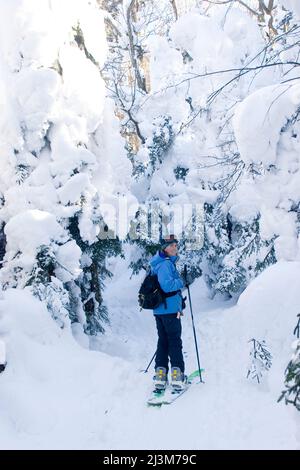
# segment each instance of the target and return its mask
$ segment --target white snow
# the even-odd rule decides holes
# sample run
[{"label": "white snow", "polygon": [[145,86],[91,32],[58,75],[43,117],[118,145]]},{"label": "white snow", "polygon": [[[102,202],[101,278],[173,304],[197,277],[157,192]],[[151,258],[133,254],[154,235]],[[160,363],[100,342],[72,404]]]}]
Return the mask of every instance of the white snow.
[{"label": "white snow", "polygon": [[34,210],[29,210],[11,218],[5,227],[5,231],[7,238],[7,252],[16,252],[20,251],[29,255],[34,255],[38,247],[42,245],[50,245],[51,241],[55,239],[59,240],[62,236],[63,232],[55,217],[51,214],[44,211]]},{"label": "white snow", "polygon": [[288,118],[294,114],[299,104],[300,92],[300,85],[292,85],[276,85],[262,88],[248,96],[236,109],[233,121],[234,130],[242,160],[246,163],[257,162],[262,162],[266,165],[276,163],[276,156],[277,146],[279,141],[281,128],[286,124]]},{"label": "white snow", "polygon": [[76,279],[81,272],[80,263],[81,250],[74,240],[72,240],[62,245],[57,247],[56,254],[56,259],[59,264],[59,266],[55,271],[56,276],[62,281],[65,282],[71,281],[75,277]]}]

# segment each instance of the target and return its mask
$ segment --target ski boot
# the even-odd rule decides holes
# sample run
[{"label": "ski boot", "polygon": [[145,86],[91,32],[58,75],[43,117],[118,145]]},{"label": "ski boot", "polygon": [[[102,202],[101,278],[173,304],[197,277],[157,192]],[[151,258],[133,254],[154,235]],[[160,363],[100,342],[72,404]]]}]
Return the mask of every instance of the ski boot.
[{"label": "ski boot", "polygon": [[181,391],[186,387],[187,381],[187,376],[182,373],[179,367],[172,367],[171,372],[171,386],[174,392],[175,391]]},{"label": "ski boot", "polygon": [[6,367],[6,363],[4,364],[0,364],[0,373],[4,371]]},{"label": "ski boot", "polygon": [[153,382],[155,387],[155,390],[160,391],[165,390],[167,385],[167,377],[166,368],[162,367],[157,367],[155,371],[155,374],[153,378]]}]

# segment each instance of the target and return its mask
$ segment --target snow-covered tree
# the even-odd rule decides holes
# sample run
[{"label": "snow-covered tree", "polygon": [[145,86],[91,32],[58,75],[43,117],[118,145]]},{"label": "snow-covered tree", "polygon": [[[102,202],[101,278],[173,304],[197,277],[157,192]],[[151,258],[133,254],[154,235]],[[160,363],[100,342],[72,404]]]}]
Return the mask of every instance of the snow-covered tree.
[{"label": "snow-covered tree", "polygon": [[[72,236],[80,248],[82,253],[82,272],[76,280],[68,285],[73,302],[72,309],[74,317],[73,321],[80,322],[81,315],[84,314],[84,331],[90,335],[97,335],[97,333],[105,331],[105,323],[109,323],[109,314],[106,306],[103,301],[103,292],[105,285],[105,279],[113,275],[106,267],[106,258],[112,256],[123,256],[121,244],[119,239],[99,237],[91,244],[89,244],[81,238],[80,232],[78,226],[78,217],[74,216],[70,223],[69,229]],[[102,221],[103,230],[101,233],[108,233],[108,226]]]},{"label": "snow-covered tree", "polygon": [[244,220],[235,218],[233,211],[224,214],[218,205],[205,204],[204,209],[205,218],[204,221],[204,243],[198,260],[203,271],[206,281],[214,293],[218,292],[232,296],[238,296],[245,288],[251,279],[257,275],[268,266],[276,261],[274,251],[273,240],[261,240],[259,222],[260,214],[244,214]]},{"label": "snow-covered tree", "polygon": [[264,373],[270,369],[272,365],[272,356],[268,350],[264,340],[260,342],[253,338],[249,341],[251,344],[250,359],[250,363],[247,374],[247,378],[256,379],[259,384],[265,374]]},{"label": "snow-covered tree", "polygon": [[294,352],[292,357],[287,367],[285,374],[285,389],[280,396],[278,401],[284,400],[286,404],[293,404],[299,412],[300,410],[300,341],[298,340],[294,342],[293,347]]},{"label": "snow-covered tree", "polygon": [[[100,296],[105,284],[105,256],[120,253],[119,242],[113,243],[98,240],[105,205],[120,195],[128,194],[130,183],[130,163],[127,159],[112,100],[105,97],[105,84],[100,72],[105,60],[107,51],[104,14],[96,1],[77,0],[71,7],[69,1],[41,0],[37,9],[35,3],[24,0],[13,0],[5,5],[6,17],[1,19],[1,34],[7,38],[0,41],[1,77],[0,82],[0,101],[5,111],[0,116],[1,174],[0,188],[2,201],[0,214],[7,242],[1,277],[3,287],[27,288],[32,290],[46,305],[61,327],[68,325],[72,321],[80,321],[88,334],[104,331],[102,323],[108,316]],[[70,228],[75,218],[79,234],[76,240]],[[83,297],[76,298],[79,291]]]},{"label": "snow-covered tree", "polygon": [[[203,203],[204,207],[205,234],[203,247],[199,246],[193,257],[201,267],[211,288],[227,295],[238,295],[252,278],[278,259],[294,259],[297,251],[297,236],[299,232],[299,194],[297,190],[298,168],[299,125],[297,99],[297,46],[298,26],[281,4],[275,6],[268,2],[254,5],[256,14],[234,2],[223,4],[212,2],[209,9],[199,8],[178,17],[164,34],[149,35],[146,45],[149,55],[149,82],[151,86],[141,106],[135,108],[135,117],[144,140],[135,152],[131,148],[130,159],[136,163],[134,193],[140,202],[161,201],[166,205]],[[155,122],[172,122],[172,145],[166,149],[162,144],[153,168],[152,144],[158,134],[152,129]],[[293,150],[286,159],[289,145]]]}]

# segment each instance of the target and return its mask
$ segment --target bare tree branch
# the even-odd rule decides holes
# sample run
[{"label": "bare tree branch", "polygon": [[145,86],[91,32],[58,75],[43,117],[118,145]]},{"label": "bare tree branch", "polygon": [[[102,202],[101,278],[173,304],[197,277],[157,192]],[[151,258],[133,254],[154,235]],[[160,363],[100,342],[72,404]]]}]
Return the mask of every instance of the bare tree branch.
[{"label": "bare tree branch", "polygon": [[127,9],[126,16],[127,26],[128,30],[129,46],[129,51],[132,67],[135,74],[135,79],[136,77],[138,87],[145,92],[146,92],[145,80],[142,78],[137,61],[136,56],[135,49],[133,32],[132,23],[132,13],[135,1],[136,0],[131,0]]},{"label": "bare tree branch", "polygon": [[174,15],[177,22],[178,19],[178,12],[176,2],[176,0],[170,0],[174,13]]}]

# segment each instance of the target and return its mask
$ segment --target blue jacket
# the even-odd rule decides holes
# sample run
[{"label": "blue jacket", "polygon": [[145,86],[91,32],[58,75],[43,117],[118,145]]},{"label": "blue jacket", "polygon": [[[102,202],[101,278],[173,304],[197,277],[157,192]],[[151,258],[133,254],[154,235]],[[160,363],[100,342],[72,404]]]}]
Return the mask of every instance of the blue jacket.
[{"label": "blue jacket", "polygon": [[[169,292],[173,291],[178,290],[184,287],[184,284],[176,268],[175,263],[179,256],[174,256],[168,257],[162,252],[158,251],[152,258],[149,263],[150,263],[151,270],[152,274],[157,274],[158,280],[160,285],[164,292]],[[177,313],[178,311],[182,311],[182,296],[180,291],[176,295],[166,298],[166,304],[167,308],[166,309],[164,303],[160,304],[157,308],[153,310],[154,315],[157,314],[162,314]]]}]

